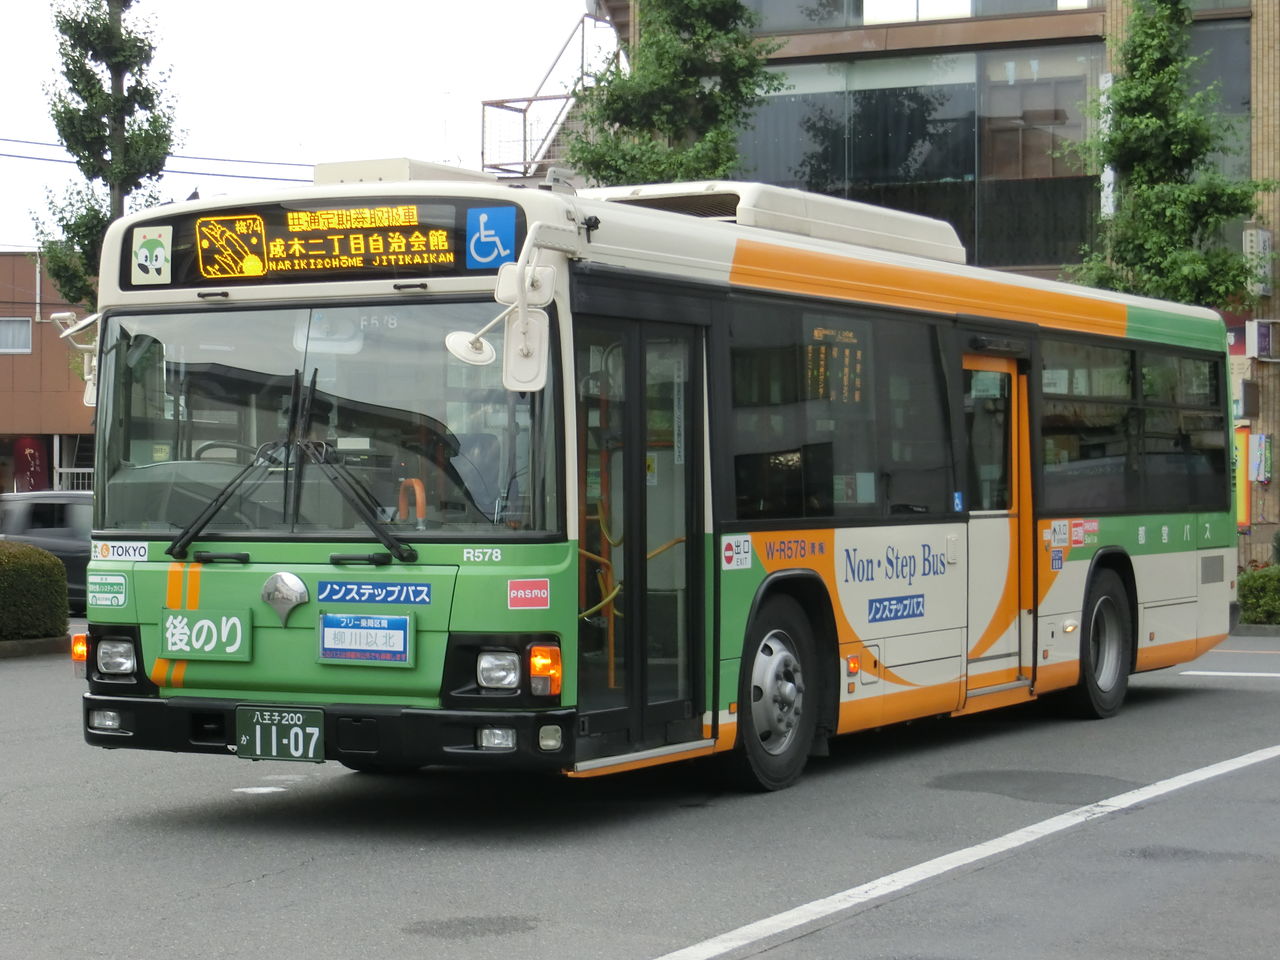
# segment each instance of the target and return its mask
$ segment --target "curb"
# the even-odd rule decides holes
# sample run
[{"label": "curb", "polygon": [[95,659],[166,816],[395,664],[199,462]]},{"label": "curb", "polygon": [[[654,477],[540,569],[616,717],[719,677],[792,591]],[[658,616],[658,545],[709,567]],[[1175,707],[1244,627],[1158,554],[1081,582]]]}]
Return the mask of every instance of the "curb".
[{"label": "curb", "polygon": [[63,653],[69,656],[70,642],[70,634],[58,637],[11,640],[0,641],[0,659]]},{"label": "curb", "polygon": [[1266,624],[1238,624],[1231,631],[1231,636],[1250,637],[1280,637],[1280,625]]}]

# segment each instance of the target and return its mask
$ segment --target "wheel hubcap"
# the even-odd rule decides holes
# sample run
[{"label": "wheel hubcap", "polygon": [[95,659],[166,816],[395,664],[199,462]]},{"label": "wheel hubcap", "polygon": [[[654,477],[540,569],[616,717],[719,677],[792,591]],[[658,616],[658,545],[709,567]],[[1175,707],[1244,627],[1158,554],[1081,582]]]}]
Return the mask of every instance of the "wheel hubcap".
[{"label": "wheel hubcap", "polygon": [[765,636],[758,647],[752,669],[751,704],[752,720],[758,740],[767,752],[774,755],[784,753],[796,737],[802,712],[805,687],[800,663],[790,637],[782,631],[776,629]]},{"label": "wheel hubcap", "polygon": [[1119,615],[1112,597],[1105,596],[1095,605],[1090,624],[1090,648],[1096,684],[1103,691],[1112,689],[1119,678],[1121,670],[1120,657],[1121,644]]}]

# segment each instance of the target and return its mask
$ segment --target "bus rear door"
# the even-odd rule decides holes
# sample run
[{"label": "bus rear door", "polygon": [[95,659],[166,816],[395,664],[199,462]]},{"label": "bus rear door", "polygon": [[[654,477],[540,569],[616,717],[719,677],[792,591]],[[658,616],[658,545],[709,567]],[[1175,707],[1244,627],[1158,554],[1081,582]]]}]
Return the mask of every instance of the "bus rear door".
[{"label": "bus rear door", "polygon": [[1016,358],[968,354],[964,358],[964,413],[968,446],[969,536],[969,632],[967,648],[967,689],[970,703],[975,696],[1030,687],[1030,618],[1028,609],[1031,605],[1030,522],[1031,515],[1025,374],[1019,372]]}]

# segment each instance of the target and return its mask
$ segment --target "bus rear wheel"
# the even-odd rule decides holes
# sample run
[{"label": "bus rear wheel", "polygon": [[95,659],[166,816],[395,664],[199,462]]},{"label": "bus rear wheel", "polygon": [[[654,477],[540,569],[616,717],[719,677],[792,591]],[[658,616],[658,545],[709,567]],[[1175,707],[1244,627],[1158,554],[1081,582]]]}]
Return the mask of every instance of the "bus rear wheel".
[{"label": "bus rear wheel", "polygon": [[732,759],[738,781],[753,789],[778,790],[793,784],[804,769],[814,736],[817,712],[816,693],[819,689],[812,627],[798,603],[788,596],[775,596],[765,600],[748,629],[741,670],[738,705],[738,743]]},{"label": "bus rear wheel", "polygon": [[1112,569],[1102,569],[1094,575],[1086,592],[1080,641],[1080,682],[1073,692],[1073,705],[1077,713],[1083,717],[1100,719],[1112,717],[1119,711],[1127,692],[1133,635],[1131,610],[1127,593],[1120,578]]}]

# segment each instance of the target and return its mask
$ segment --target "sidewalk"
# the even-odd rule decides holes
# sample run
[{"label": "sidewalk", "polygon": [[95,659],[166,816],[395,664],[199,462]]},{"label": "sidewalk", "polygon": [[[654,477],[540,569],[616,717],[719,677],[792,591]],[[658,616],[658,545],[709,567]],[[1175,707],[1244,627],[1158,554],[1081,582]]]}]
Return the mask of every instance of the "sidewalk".
[{"label": "sidewalk", "polygon": [[0,641],[0,660],[29,656],[61,654],[69,660],[71,635],[87,632],[87,619],[83,616],[70,616],[68,620],[67,635],[44,638]]},{"label": "sidewalk", "polygon": [[0,641],[0,660],[26,656],[44,655],[61,653],[70,657],[70,634],[59,637]]}]

